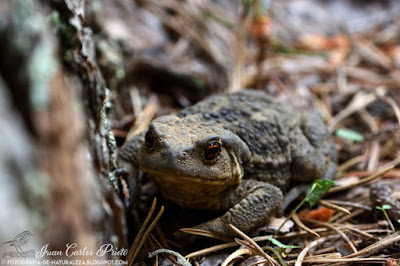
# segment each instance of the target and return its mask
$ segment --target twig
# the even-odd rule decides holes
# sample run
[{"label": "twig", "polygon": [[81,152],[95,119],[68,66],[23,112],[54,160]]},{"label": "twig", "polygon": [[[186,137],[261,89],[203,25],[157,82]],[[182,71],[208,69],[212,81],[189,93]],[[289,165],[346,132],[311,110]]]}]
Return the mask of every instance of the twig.
[{"label": "twig", "polygon": [[[239,244],[235,242],[229,242],[231,243],[226,243],[203,249],[189,254],[184,257],[186,258],[190,258],[199,256],[214,252],[233,247],[238,246]],[[307,237],[311,234],[310,233],[304,230],[303,231],[286,233],[287,234],[280,235],[276,238],[283,239],[298,237]],[[253,241],[268,241],[268,238],[273,236],[271,235],[268,235],[264,236],[260,236],[252,238]],[[361,230],[367,230],[370,228],[376,226],[374,225],[363,225],[357,226],[359,225],[354,225],[353,228],[357,228]],[[318,228],[314,230],[314,231],[318,233],[324,233],[328,232],[328,228]],[[337,227],[341,230],[346,230],[347,228],[348,227],[344,225]],[[384,233],[388,231],[386,230],[382,231],[379,231],[379,233]],[[349,215],[346,216],[352,216],[353,214]],[[364,210],[359,210],[362,211]]]},{"label": "twig", "polygon": [[295,264],[295,266],[301,266],[304,259],[308,251],[312,249],[313,247],[322,243],[327,239],[325,237],[316,240],[310,243],[310,245],[309,245],[302,250],[299,255]]},{"label": "twig", "polygon": [[384,258],[353,258],[347,259],[343,258],[333,259],[326,259],[322,258],[317,260],[311,260],[313,259],[302,261],[306,264],[312,265],[319,264],[339,263],[346,263],[346,266],[348,263],[352,263],[371,262],[376,262],[383,263],[388,259]]},{"label": "twig", "polygon": [[331,188],[327,193],[328,194],[330,194],[345,190],[358,186],[364,184],[368,183],[380,177],[388,172],[394,168],[393,164],[392,166],[386,168],[366,178],[362,179],[355,183],[343,186],[335,187]]},{"label": "twig", "polygon": [[127,135],[128,140],[139,133],[140,132],[146,129],[146,128],[154,117],[159,107],[158,101],[155,95],[151,95],[146,106],[144,108],[139,114],[136,119],[134,125],[130,130]]},{"label": "twig", "polygon": [[186,259],[199,256],[225,249],[236,246],[238,246],[238,243],[234,242],[232,242],[228,243],[222,244],[207,248],[194,252],[191,253],[185,256]]},{"label": "twig", "polygon": [[338,167],[337,171],[340,172],[344,171],[353,166],[363,161],[364,160],[364,156],[363,155],[359,155],[359,156],[354,157],[351,159],[338,166]]},{"label": "twig", "polygon": [[[336,200],[332,199],[324,200],[324,202],[332,204],[345,206],[352,207],[359,209],[363,209],[368,211],[372,211],[372,208],[369,206],[358,203],[346,201]],[[349,212],[348,214],[350,214]]]},{"label": "twig", "polygon": [[205,230],[193,228],[181,228],[180,231],[186,233],[201,236],[205,237],[212,238],[224,241],[228,241],[232,239],[229,238],[226,238],[213,232]]},{"label": "twig", "polygon": [[293,218],[292,216],[294,222],[301,228],[306,231],[316,236],[316,237],[320,237],[320,235],[316,232],[309,228],[305,225],[302,223],[297,214],[293,214]]},{"label": "twig", "polygon": [[353,211],[351,214],[343,216],[344,217],[338,218],[335,222],[338,224],[340,224],[344,222],[354,218],[355,217],[364,213],[366,211],[363,209],[360,209]]},{"label": "twig", "polygon": [[132,255],[136,254],[137,245],[146,227],[146,226],[150,219],[155,209],[156,204],[157,200],[154,197],[152,205],[145,220],[142,225],[138,232],[134,241],[131,246],[127,256],[127,260],[128,262],[132,260],[133,262],[134,256]]},{"label": "twig", "polygon": [[396,102],[390,97],[386,96],[381,98],[388,103],[392,108],[395,114],[399,124],[400,124],[400,109]]},{"label": "twig", "polygon": [[377,99],[377,97],[376,93],[372,93],[358,92],[353,98],[349,105],[339,113],[330,121],[329,126],[329,131],[333,131],[337,124],[341,121],[355,112],[363,108],[364,108],[373,102]]},{"label": "twig", "polygon": [[323,200],[319,200],[318,203],[323,206],[336,211],[346,214],[351,214],[351,212],[344,208],[336,205],[332,203],[331,203]]},{"label": "twig", "polygon": [[144,242],[153,228],[160,218],[164,210],[164,208],[162,205],[158,214],[144,234],[143,233],[155,209],[157,201],[155,197],[149,212],[138,233],[131,247],[127,256],[128,265],[132,265],[133,262],[137,254],[141,248]]},{"label": "twig", "polygon": [[[139,243],[138,248],[136,251],[136,253],[139,251],[144,242],[147,238],[150,233],[158,221],[161,217],[164,211],[164,206],[161,206],[159,213],[157,215],[146,231],[144,235]],[[134,255],[136,256],[136,254]]]},{"label": "twig", "polygon": [[395,233],[365,248],[357,252],[344,257],[345,258],[364,257],[368,257],[370,256],[378,253],[395,243],[399,241],[400,241],[400,233],[399,231]]},{"label": "twig", "polygon": [[250,244],[250,246],[254,248],[255,253],[256,253],[263,257],[267,259],[271,266],[272,265],[279,265],[274,259],[264,252],[258,244],[253,240],[237,228],[231,224],[230,225],[230,226],[236,233]]},{"label": "twig", "polygon": [[225,259],[221,265],[221,266],[225,266],[229,265],[232,261],[233,260],[238,257],[244,255],[252,255],[252,251],[246,248],[242,249],[237,250],[231,254]]},{"label": "twig", "polygon": [[376,237],[368,233],[358,229],[348,226],[349,227],[345,229],[349,231],[353,231],[353,232],[366,238],[372,239]]},{"label": "twig", "polygon": [[338,228],[329,223],[324,222],[310,219],[311,220],[307,220],[307,221],[323,226],[333,230],[339,234],[347,243],[351,249],[352,249],[354,253],[358,251],[357,250],[356,248],[349,238]]}]

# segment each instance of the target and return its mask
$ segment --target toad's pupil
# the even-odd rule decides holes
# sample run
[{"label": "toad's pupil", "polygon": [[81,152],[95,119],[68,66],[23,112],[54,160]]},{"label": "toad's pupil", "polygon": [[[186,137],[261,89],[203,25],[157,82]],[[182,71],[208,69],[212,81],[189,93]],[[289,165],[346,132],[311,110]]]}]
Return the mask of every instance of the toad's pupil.
[{"label": "toad's pupil", "polygon": [[212,143],[208,144],[205,150],[205,158],[209,160],[216,159],[214,158],[218,157],[221,151],[221,147],[220,143],[216,142],[210,142]]},{"label": "toad's pupil", "polygon": [[154,134],[150,131],[147,131],[145,135],[145,141],[146,145],[149,145],[147,146],[152,147],[154,142],[154,137],[153,139]]}]

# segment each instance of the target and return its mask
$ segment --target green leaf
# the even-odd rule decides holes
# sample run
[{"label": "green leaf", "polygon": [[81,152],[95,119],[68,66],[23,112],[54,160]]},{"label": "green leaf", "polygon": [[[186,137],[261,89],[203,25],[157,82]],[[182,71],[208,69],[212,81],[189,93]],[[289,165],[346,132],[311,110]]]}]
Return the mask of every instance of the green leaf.
[{"label": "green leaf", "polygon": [[385,204],[381,207],[386,210],[391,209],[391,205],[387,204]]},{"label": "green leaf", "polygon": [[316,180],[312,183],[310,191],[306,197],[305,200],[309,203],[311,209],[323,195],[325,195],[328,190],[334,185],[334,181],[328,180]]},{"label": "green leaf", "polygon": [[383,205],[381,206],[383,207],[377,206],[376,209],[383,210],[387,210],[391,209],[391,205],[385,204]]},{"label": "green leaf", "polygon": [[336,136],[337,136],[343,139],[349,140],[355,142],[364,142],[364,136],[361,134],[355,131],[349,129],[341,128],[335,131]]},{"label": "green leaf", "polygon": [[288,245],[284,244],[277,240],[271,237],[268,237],[268,240],[272,242],[272,243],[280,248],[284,249],[293,248],[300,248],[300,246]]}]

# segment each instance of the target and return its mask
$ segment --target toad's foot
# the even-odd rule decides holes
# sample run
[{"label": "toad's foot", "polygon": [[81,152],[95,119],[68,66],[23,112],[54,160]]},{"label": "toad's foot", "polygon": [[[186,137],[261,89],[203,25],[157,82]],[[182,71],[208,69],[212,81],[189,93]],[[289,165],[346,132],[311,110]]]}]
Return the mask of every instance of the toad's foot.
[{"label": "toad's foot", "polygon": [[264,225],[268,220],[268,218],[277,212],[283,200],[283,196],[280,189],[270,184],[253,180],[245,180],[236,187],[227,192],[223,201],[223,205],[231,203],[230,206],[234,205],[222,216],[199,225],[194,228],[196,229],[207,230],[225,236],[231,236],[235,235],[234,231],[230,228],[229,224],[233,225],[242,231],[246,233],[250,232]]}]

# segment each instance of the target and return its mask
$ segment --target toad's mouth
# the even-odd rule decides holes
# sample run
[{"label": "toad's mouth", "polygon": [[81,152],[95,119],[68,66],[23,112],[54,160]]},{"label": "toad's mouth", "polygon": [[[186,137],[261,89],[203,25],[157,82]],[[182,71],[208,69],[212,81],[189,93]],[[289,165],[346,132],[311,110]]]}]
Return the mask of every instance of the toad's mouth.
[{"label": "toad's mouth", "polygon": [[238,183],[234,180],[240,180],[240,177],[236,178],[226,174],[226,172],[224,176],[214,177],[198,175],[190,175],[180,172],[171,173],[165,172],[151,168],[141,167],[143,171],[158,182],[185,183],[194,183],[211,184],[215,185],[222,184],[231,184]]}]

